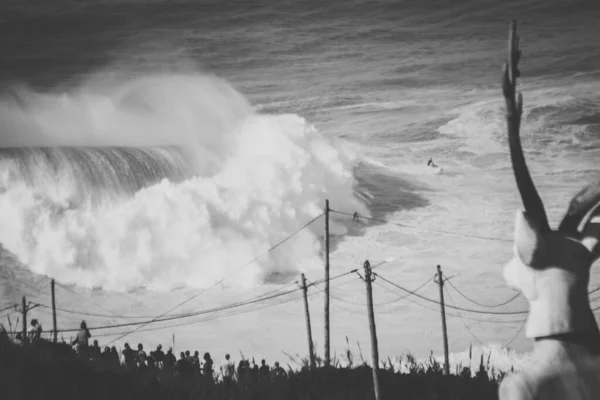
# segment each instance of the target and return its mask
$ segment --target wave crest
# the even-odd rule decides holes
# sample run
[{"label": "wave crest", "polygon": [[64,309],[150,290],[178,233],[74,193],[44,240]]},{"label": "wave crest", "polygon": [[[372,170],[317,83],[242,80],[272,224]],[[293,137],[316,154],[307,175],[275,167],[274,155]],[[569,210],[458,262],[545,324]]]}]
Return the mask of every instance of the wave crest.
[{"label": "wave crest", "polygon": [[[63,162],[54,163],[63,174],[37,174],[33,182],[18,168],[13,168],[13,176],[3,180],[3,190],[0,194],[0,241],[34,272],[53,276],[62,282],[114,290],[126,290],[142,286],[157,290],[165,290],[183,285],[199,288],[209,286],[225,276],[232,275],[228,283],[247,286],[262,283],[269,275],[321,269],[319,232],[323,229],[322,220],[301,232],[283,246],[240,271],[239,267],[265,252],[272,245],[321,213],[325,197],[339,208],[369,213],[354,195],[353,160],[336,144],[324,138],[314,127],[296,115],[262,115],[255,113],[245,99],[223,81],[208,76],[190,75],[161,76],[155,75],[127,81],[99,92],[85,88],[69,94],[53,95],[20,92],[19,101],[6,98],[0,103],[0,125],[8,135],[0,139],[0,146],[69,146],[58,150],[4,150],[3,162],[15,161],[30,166],[44,154],[61,155]],[[92,174],[73,173],[78,167],[67,155],[95,154],[101,162],[86,164],[97,175],[120,174],[114,163],[123,163],[136,174],[146,163],[135,163],[123,155],[140,154],[145,158],[159,160],[155,171],[129,195],[111,197],[100,202],[81,201],[90,197],[84,189],[98,189],[97,180],[88,180]],[[182,159],[169,147],[145,151],[138,146],[171,146],[181,150]],[[343,225],[333,222],[332,230],[343,234]]]}]

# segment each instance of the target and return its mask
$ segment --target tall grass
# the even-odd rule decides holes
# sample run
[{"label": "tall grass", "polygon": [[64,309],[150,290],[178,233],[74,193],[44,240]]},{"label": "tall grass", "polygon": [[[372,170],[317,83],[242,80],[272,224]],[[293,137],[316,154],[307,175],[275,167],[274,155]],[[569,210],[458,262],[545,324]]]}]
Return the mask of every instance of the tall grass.
[{"label": "tall grass", "polygon": [[[186,380],[178,376],[147,368],[143,371],[127,372],[119,368],[108,368],[78,359],[73,353],[69,345],[52,343],[44,341],[26,346],[14,345],[8,336],[0,334],[0,395],[2,399],[83,399],[87,400],[138,399],[218,399],[337,400],[351,400],[374,399],[371,368],[359,352],[358,359],[352,352],[349,345],[342,357],[334,357],[331,368],[325,368],[321,357],[317,356],[317,369],[310,372],[308,357],[288,356],[295,369],[288,362],[287,377],[274,380],[246,378],[238,380],[229,386],[222,382],[209,380],[199,375]],[[502,375],[490,373],[489,358],[487,364],[482,357],[479,371],[473,376],[468,368],[457,368],[456,373],[444,376],[442,365],[431,356],[426,362],[419,362],[409,354],[402,356],[407,368],[403,367],[403,371],[389,359],[383,362],[379,372],[382,399],[497,399],[497,388]]]}]

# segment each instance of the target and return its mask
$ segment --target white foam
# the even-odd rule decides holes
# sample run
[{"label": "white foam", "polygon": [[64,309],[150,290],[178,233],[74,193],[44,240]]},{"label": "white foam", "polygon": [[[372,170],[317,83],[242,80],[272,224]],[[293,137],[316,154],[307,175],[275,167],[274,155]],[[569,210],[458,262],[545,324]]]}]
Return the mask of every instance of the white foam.
[{"label": "white foam", "polygon": [[[294,115],[271,116],[256,114],[243,97],[221,79],[197,74],[161,75],[119,80],[114,86],[89,84],[67,94],[42,94],[22,91],[17,102],[7,95],[0,105],[0,128],[6,133],[0,144],[5,146],[42,145],[78,146],[82,145],[105,146],[176,145],[185,148],[191,155],[191,168],[196,177],[178,184],[166,181],[140,191],[130,198],[123,198],[95,207],[84,205],[57,213],[55,205],[73,197],[72,187],[64,182],[55,182],[57,189],[39,191],[16,179],[5,180],[5,191],[0,194],[0,241],[33,271],[55,277],[61,282],[118,290],[141,286],[153,289],[168,289],[184,284],[194,287],[206,287],[225,276],[234,275],[228,283],[249,286],[260,282],[268,273],[306,270],[319,263],[319,236],[323,230],[321,220],[285,244],[285,250],[278,250],[239,271],[241,267],[321,213],[326,197],[340,208],[356,210],[365,215],[369,214],[354,195],[353,160],[303,119]],[[332,231],[344,233],[343,225],[333,222]]]}]

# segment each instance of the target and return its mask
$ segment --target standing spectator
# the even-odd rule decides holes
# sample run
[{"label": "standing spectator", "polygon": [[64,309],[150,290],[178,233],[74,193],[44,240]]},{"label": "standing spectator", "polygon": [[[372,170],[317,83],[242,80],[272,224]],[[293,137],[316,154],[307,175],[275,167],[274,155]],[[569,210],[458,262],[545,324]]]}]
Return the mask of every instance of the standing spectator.
[{"label": "standing spectator", "polygon": [[145,368],[146,366],[147,355],[143,349],[143,346],[140,342],[138,345],[138,349],[135,355],[136,357],[136,361],[139,368]]},{"label": "standing spectator", "polygon": [[2,349],[6,346],[10,345],[10,338],[7,332],[2,324],[0,324],[0,349]]},{"label": "standing spectator", "polygon": [[152,354],[156,363],[157,367],[161,368],[163,367],[163,363],[165,359],[165,354],[162,350],[162,345],[159,344],[156,349]]},{"label": "standing spectator", "polygon": [[32,319],[30,323],[30,329],[28,333],[28,338],[29,342],[34,343],[32,342],[37,342],[41,339],[42,327],[39,323],[37,319]]},{"label": "standing spectator", "polygon": [[237,382],[240,383],[244,383],[247,381],[248,373],[248,368],[249,364],[247,360],[241,359],[238,365],[237,372]]},{"label": "standing spectator", "polygon": [[164,357],[163,364],[164,368],[166,371],[173,372],[176,362],[176,358],[172,352],[172,348],[170,348],[167,352]]},{"label": "standing spectator", "polygon": [[191,377],[192,369],[191,363],[188,358],[183,351],[180,354],[180,359],[177,361],[176,366],[176,372],[184,379],[188,379]]},{"label": "standing spectator", "polygon": [[99,360],[100,358],[101,350],[98,344],[98,341],[94,339],[93,344],[90,348],[90,355],[93,360]]},{"label": "standing spectator", "polygon": [[279,362],[276,361],[274,367],[271,372],[271,377],[273,380],[277,380],[281,378],[287,377],[287,374],[285,370],[281,367],[280,368]]},{"label": "standing spectator", "polygon": [[259,369],[259,375],[261,379],[266,379],[269,377],[270,373],[270,368],[268,364],[267,366],[265,359],[262,359],[261,361],[261,365]]},{"label": "standing spectator", "polygon": [[125,367],[129,369],[133,369],[135,365],[136,354],[135,353],[131,348],[129,344],[125,343],[124,347],[125,347],[123,351],[122,350],[123,359]]},{"label": "standing spectator", "polygon": [[207,352],[206,352],[203,357],[203,370],[202,372],[204,376],[212,382],[213,380],[213,365],[214,363],[209,353]]},{"label": "standing spectator", "polygon": [[75,339],[72,343],[77,345],[77,353],[80,358],[84,359],[89,360],[89,353],[88,340],[91,336],[91,335],[88,329],[85,321],[82,321],[80,325],[80,330],[79,330]]},{"label": "standing spectator", "polygon": [[226,353],[225,358],[220,367],[220,371],[224,382],[227,387],[231,384],[234,377],[235,371],[235,367],[234,363],[230,360],[230,355]]},{"label": "standing spectator", "polygon": [[112,346],[110,350],[111,354],[111,365],[117,368],[121,367],[120,366],[120,362],[119,355],[115,346]]},{"label": "standing spectator", "polygon": [[154,353],[152,351],[151,354],[147,356],[146,361],[147,365],[149,369],[154,369],[156,365],[155,360],[152,354]]},{"label": "standing spectator", "polygon": [[191,359],[194,372],[195,373],[200,374],[200,365],[199,352],[195,350],[194,354]]},{"label": "standing spectator", "polygon": [[107,367],[111,367],[111,360],[112,356],[110,348],[107,346],[105,346],[100,356],[101,361],[102,359],[102,364],[106,366]]},{"label": "standing spectator", "polygon": [[191,355],[189,350],[186,350],[185,353],[185,357],[191,367],[193,364],[193,359],[192,355]]},{"label": "standing spectator", "polygon": [[252,361],[250,368],[251,369],[251,373],[250,375],[253,380],[258,380],[259,376],[259,368],[255,361],[254,357],[253,356]]},{"label": "standing spectator", "polygon": [[22,337],[22,333],[20,332],[18,332],[15,337],[14,342],[17,345],[23,345],[24,343],[24,341]]}]

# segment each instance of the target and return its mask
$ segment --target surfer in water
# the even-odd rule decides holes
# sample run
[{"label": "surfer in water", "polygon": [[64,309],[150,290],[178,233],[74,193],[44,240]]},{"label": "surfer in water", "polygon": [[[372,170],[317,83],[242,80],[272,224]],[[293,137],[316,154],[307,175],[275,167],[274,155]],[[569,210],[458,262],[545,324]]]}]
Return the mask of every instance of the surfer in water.
[{"label": "surfer in water", "polygon": [[430,158],[427,163],[427,166],[431,168],[437,169],[437,173],[439,173],[443,172],[443,169],[437,165],[433,162],[432,158]]}]

